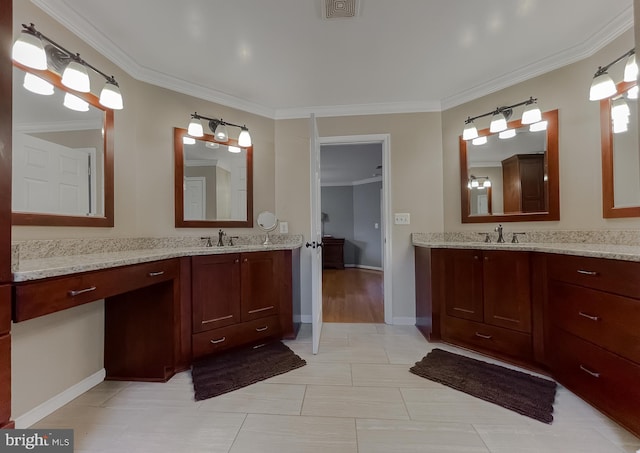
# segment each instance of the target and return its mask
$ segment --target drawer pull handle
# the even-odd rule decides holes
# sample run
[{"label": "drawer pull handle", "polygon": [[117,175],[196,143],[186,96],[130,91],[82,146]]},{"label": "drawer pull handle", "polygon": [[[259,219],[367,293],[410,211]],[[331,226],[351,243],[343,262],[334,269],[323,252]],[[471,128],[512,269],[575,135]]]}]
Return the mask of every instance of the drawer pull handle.
[{"label": "drawer pull handle", "polygon": [[597,316],[590,315],[581,311],[578,314],[583,317],[584,317],[593,321],[598,321],[601,319]]},{"label": "drawer pull handle", "polygon": [[256,332],[262,332],[268,330],[268,326],[265,326],[261,328],[255,328]]},{"label": "drawer pull handle", "polygon": [[492,337],[491,335],[487,335],[477,332],[474,334],[478,337],[485,339],[491,339]]},{"label": "drawer pull handle", "polygon": [[595,271],[591,271],[579,269],[576,271],[580,274],[592,276],[597,276],[598,274],[599,273]]},{"label": "drawer pull handle", "polygon": [[210,343],[213,344],[218,344],[223,342],[226,341],[226,337],[222,337],[222,338],[215,340],[214,339],[210,340]]},{"label": "drawer pull handle", "polygon": [[252,314],[264,311],[269,310],[274,308],[274,306],[267,306],[269,307],[258,308],[260,309],[249,310],[248,313],[251,314]]},{"label": "drawer pull handle", "polygon": [[68,295],[72,297],[74,297],[82,294],[85,293],[91,292],[96,290],[97,289],[96,285],[91,287],[80,290],[72,290],[68,291]]},{"label": "drawer pull handle", "polygon": [[162,271],[159,271],[155,272],[149,272],[148,275],[150,277],[159,276],[164,274],[166,272]]},{"label": "drawer pull handle", "polygon": [[598,378],[600,377],[600,373],[595,372],[588,369],[585,366],[581,365],[580,364],[580,369],[593,377]]}]

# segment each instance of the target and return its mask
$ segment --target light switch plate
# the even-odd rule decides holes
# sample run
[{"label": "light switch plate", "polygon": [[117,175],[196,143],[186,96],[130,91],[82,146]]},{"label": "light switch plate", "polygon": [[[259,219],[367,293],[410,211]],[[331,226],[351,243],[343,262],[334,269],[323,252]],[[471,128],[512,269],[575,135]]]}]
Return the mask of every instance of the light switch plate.
[{"label": "light switch plate", "polygon": [[410,214],[408,213],[398,213],[394,214],[394,223],[400,225],[409,225],[410,223]]},{"label": "light switch plate", "polygon": [[287,234],[288,232],[288,222],[280,222],[279,225],[280,233],[283,234]]}]

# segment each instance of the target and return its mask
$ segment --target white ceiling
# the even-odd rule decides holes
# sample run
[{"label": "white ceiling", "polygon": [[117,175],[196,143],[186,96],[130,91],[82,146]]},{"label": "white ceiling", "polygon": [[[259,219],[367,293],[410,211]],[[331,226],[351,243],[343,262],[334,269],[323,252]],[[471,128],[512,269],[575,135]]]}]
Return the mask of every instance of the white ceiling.
[{"label": "white ceiling", "polygon": [[[357,18],[322,19],[322,0],[31,0],[137,79],[271,118],[307,117],[312,111],[318,116],[443,110],[591,55],[633,25],[632,0],[360,0]],[[47,34],[46,25],[38,30]],[[15,18],[28,23],[30,18]]]}]

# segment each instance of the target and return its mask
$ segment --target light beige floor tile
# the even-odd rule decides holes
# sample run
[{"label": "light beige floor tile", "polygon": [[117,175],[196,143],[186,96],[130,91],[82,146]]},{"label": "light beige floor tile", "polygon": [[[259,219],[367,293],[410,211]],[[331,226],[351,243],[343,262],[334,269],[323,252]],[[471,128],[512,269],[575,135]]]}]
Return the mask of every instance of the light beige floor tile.
[{"label": "light beige floor tile", "polygon": [[411,421],[379,420],[358,419],[356,425],[357,429],[359,453],[411,453],[482,452],[489,453],[484,443],[471,424],[444,423],[430,423]]},{"label": "light beige floor tile", "polygon": [[291,371],[268,379],[263,382],[268,383],[276,383],[299,384],[305,385],[307,384],[330,385],[352,385],[351,365],[348,363],[312,362],[300,368]]},{"label": "light beige floor tile", "polygon": [[636,450],[640,450],[640,438],[631,433],[613,422],[611,424],[599,423],[594,423],[592,426],[604,437],[614,444],[626,451],[631,451],[636,453]]},{"label": "light beige floor tile", "polygon": [[415,388],[426,387],[441,388],[440,384],[418,376],[409,371],[410,365],[382,364],[352,364],[353,386],[378,387]]},{"label": "light beige floor tile", "polygon": [[517,452],[528,453],[551,452],[574,453],[620,453],[621,450],[595,430],[585,428],[559,429],[551,425],[542,424],[526,426],[513,426],[482,424],[473,424],[479,434],[492,453],[510,453]]},{"label": "light beige floor tile", "polygon": [[331,362],[354,363],[390,363],[387,354],[384,348],[380,346],[363,346],[359,347],[326,345],[322,344],[317,355],[308,358],[309,362]]},{"label": "light beige floor tile", "polygon": [[400,389],[410,416],[412,420],[460,423],[488,423],[516,425],[527,425],[531,419],[499,406],[479,399],[466,394],[444,386],[440,388],[408,389]]},{"label": "light beige floor tile", "polygon": [[420,338],[426,342],[426,340],[415,325],[396,325],[380,324],[376,324],[376,333],[380,334],[389,335],[409,335],[418,338]]},{"label": "light beige floor tile", "polygon": [[275,416],[250,414],[243,425],[231,449],[230,453],[339,453],[357,453],[357,449],[355,423],[353,419],[326,417],[307,417]]},{"label": "light beige floor tile", "polygon": [[409,419],[407,411],[398,388],[362,387],[326,386],[309,385],[307,389],[302,409],[302,415],[368,418],[399,419]]},{"label": "light beige floor tile", "polygon": [[305,385],[267,383],[261,382],[237,390],[202,401],[200,410],[204,412],[232,412],[266,414],[299,415],[305,391]]},{"label": "light beige floor tile", "polygon": [[88,426],[92,425],[108,427],[115,430],[119,427],[126,427],[141,417],[145,415],[148,409],[121,407],[104,407],[73,405],[68,404],[36,423],[31,427],[72,428],[77,425],[83,425]]},{"label": "light beige floor tile", "polygon": [[349,335],[362,334],[373,334],[377,333],[376,324],[358,323],[323,323],[321,340],[322,344],[326,340],[332,338],[342,338],[347,339]]},{"label": "light beige floor tile", "polygon": [[163,408],[184,407],[188,407],[201,404],[194,400],[194,393],[193,386],[185,381],[178,383],[134,383],[120,391],[111,398],[105,401],[103,405],[109,407],[144,408],[155,407]]}]

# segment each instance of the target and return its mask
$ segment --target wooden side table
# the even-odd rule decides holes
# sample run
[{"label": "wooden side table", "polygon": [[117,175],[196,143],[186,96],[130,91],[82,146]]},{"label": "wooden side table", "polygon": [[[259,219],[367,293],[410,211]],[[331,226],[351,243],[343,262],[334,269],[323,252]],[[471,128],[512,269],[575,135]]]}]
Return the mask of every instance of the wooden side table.
[{"label": "wooden side table", "polygon": [[322,241],[323,245],[322,255],[323,259],[323,268],[329,268],[344,269],[344,238],[324,237]]}]

